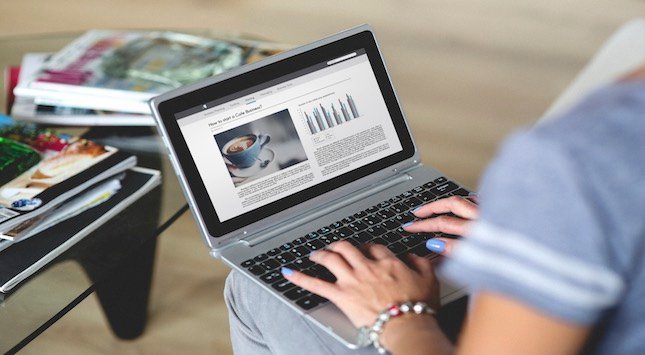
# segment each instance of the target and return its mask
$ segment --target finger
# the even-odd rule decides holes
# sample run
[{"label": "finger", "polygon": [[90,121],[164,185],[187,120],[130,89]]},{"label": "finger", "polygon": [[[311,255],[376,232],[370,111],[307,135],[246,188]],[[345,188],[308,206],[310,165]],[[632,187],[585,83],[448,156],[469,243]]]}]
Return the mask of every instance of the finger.
[{"label": "finger", "polygon": [[429,239],[426,243],[426,248],[431,251],[435,253],[441,254],[447,256],[451,255],[455,247],[459,241],[454,239],[444,238],[435,238]]},{"label": "finger", "polygon": [[359,269],[363,267],[369,261],[363,253],[359,249],[355,247],[350,243],[346,241],[339,241],[331,244],[326,248],[332,251],[341,255],[350,266],[355,269]]},{"label": "finger", "polygon": [[281,270],[282,275],[288,280],[297,286],[319,295],[330,300],[334,299],[338,289],[336,285],[332,283],[307,275],[299,271],[283,267]]},{"label": "finger", "polygon": [[369,256],[376,260],[379,260],[392,257],[395,257],[395,254],[394,254],[386,247],[382,245],[378,244],[369,244],[366,246],[366,250]]},{"label": "finger", "polygon": [[408,254],[408,259],[410,263],[410,266],[421,274],[425,276],[431,275],[433,272],[433,268],[432,263],[429,259],[413,254]]},{"label": "finger", "polygon": [[429,217],[435,214],[452,213],[460,217],[467,219],[475,219],[479,216],[477,204],[470,200],[459,196],[451,196],[453,197],[444,198],[419,207],[413,211],[413,214],[418,217],[423,218]]},{"label": "finger", "polygon": [[451,216],[443,215],[435,217],[416,221],[403,225],[404,230],[411,233],[432,232],[441,232],[449,234],[461,235],[465,235],[472,222],[469,220]]},{"label": "finger", "polygon": [[347,276],[352,270],[352,268],[347,262],[342,255],[330,250],[317,250],[319,251],[312,252],[309,257],[310,260],[321,265],[325,267],[332,273],[337,277],[343,278]]}]

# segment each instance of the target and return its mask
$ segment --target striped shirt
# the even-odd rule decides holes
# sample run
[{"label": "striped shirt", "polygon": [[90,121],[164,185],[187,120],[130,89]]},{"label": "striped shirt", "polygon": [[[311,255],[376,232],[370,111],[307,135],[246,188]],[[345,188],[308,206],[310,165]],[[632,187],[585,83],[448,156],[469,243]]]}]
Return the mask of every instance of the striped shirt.
[{"label": "striped shirt", "polygon": [[503,146],[499,155],[484,175],[481,185],[480,219],[440,270],[443,276],[476,292],[485,290],[503,294],[553,317],[602,330],[592,334],[587,350],[592,353],[632,354],[645,352],[645,200],[645,81],[618,84],[599,90],[561,118],[530,130],[515,134]]}]

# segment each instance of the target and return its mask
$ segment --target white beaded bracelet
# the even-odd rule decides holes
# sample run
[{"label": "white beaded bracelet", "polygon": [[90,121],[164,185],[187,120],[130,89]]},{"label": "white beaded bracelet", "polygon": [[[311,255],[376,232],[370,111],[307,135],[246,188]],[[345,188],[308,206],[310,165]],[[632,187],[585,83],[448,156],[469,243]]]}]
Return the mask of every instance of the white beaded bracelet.
[{"label": "white beaded bracelet", "polygon": [[394,304],[388,307],[379,314],[374,324],[370,327],[366,326],[359,328],[358,342],[360,346],[366,346],[373,343],[379,354],[384,354],[388,351],[381,344],[379,338],[383,331],[385,325],[390,319],[395,318],[408,313],[421,314],[427,314],[434,315],[435,311],[423,302],[418,302],[414,303],[410,302],[406,302],[398,304]]}]

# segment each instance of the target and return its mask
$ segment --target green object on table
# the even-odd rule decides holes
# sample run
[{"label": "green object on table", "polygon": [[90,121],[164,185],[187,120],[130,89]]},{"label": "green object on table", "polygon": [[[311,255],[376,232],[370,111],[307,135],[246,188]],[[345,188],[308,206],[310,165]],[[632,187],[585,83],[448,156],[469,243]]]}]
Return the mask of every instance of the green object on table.
[{"label": "green object on table", "polygon": [[0,137],[0,187],[11,181],[38,163],[41,159],[39,154],[30,147],[12,140]]}]

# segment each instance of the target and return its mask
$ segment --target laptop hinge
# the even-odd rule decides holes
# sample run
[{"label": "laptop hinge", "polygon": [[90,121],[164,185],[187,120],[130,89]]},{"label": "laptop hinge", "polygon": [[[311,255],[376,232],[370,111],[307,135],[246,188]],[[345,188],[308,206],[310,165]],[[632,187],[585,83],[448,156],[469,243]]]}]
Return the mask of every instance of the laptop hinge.
[{"label": "laptop hinge", "polygon": [[388,188],[412,179],[412,176],[404,173],[400,173],[384,181],[374,184],[342,198],[329,203],[323,207],[309,213],[305,216],[296,217],[277,226],[272,228],[268,228],[254,233],[244,239],[239,241],[248,246],[254,246],[281,234],[333,212],[341,208],[366,198]]}]

